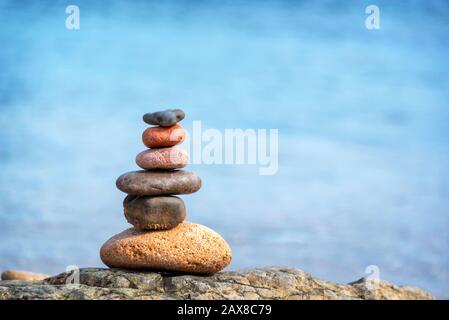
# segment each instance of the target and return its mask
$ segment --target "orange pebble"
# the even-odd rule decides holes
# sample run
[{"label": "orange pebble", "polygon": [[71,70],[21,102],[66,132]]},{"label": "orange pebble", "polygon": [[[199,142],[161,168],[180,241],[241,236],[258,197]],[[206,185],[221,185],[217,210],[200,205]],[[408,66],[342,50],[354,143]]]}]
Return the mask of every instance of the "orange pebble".
[{"label": "orange pebble", "polygon": [[185,138],[185,129],[178,124],[168,127],[157,126],[148,128],[143,132],[142,137],[143,142],[146,146],[150,148],[163,147],[170,147],[178,144],[183,142]]}]

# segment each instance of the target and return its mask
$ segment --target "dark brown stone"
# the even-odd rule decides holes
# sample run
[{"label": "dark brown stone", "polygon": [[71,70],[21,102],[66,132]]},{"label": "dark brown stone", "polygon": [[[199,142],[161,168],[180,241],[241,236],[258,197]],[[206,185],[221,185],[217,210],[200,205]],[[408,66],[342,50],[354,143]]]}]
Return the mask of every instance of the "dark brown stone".
[{"label": "dark brown stone", "polygon": [[186,210],[183,200],[178,197],[172,196],[160,196],[156,197],[127,195],[123,203],[125,216],[128,222],[138,229],[153,230],[171,229],[183,221],[186,215]]}]

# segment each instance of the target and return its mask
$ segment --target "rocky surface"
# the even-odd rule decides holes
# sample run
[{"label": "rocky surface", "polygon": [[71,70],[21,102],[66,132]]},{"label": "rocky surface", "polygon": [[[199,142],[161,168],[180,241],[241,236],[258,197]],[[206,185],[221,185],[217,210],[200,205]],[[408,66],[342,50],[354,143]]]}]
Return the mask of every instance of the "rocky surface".
[{"label": "rocky surface", "polygon": [[[135,272],[117,269],[80,269],[78,276],[72,272],[65,273],[40,281],[0,281],[0,299],[309,299],[434,299],[432,295],[420,289],[409,287],[399,287],[385,281],[374,282],[362,280],[349,284],[339,284],[318,279],[299,269],[274,267],[255,269],[239,272],[221,272],[209,277],[193,276],[189,275],[177,276],[147,272]],[[79,278],[79,284],[66,284],[77,278]]]}]

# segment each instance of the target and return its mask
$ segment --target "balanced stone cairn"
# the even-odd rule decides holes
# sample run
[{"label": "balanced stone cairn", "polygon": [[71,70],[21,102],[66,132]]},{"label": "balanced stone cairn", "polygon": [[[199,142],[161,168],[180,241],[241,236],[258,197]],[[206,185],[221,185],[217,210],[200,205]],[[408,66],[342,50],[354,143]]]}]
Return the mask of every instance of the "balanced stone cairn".
[{"label": "balanced stone cairn", "polygon": [[178,108],[143,115],[143,121],[153,126],[146,129],[142,135],[143,142],[148,149],[138,154],[136,158],[136,164],[144,170],[128,172],[118,178],[116,184],[118,189],[128,194],[124,200],[124,214],[128,222],[134,226],[110,238],[101,248],[100,255],[103,262],[111,268],[142,269],[177,273],[212,274],[221,270],[229,264],[232,258],[229,246],[221,236],[205,226],[185,221],[186,209],[183,200],[175,195],[195,193],[201,186],[201,179],[193,172],[178,169],[185,167],[188,162],[188,156],[185,151],[174,146],[183,142],[186,134],[184,129],[177,123],[185,117],[184,112]]}]

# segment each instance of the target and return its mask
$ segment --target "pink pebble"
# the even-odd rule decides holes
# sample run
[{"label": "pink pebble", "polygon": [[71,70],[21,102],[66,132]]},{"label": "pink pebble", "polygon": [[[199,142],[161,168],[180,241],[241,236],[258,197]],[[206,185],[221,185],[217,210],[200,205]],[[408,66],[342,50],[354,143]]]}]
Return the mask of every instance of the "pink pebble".
[{"label": "pink pebble", "polygon": [[143,169],[176,169],[185,167],[187,165],[189,158],[187,152],[181,149],[174,147],[164,148],[149,149],[144,151],[140,153],[136,156],[136,161],[137,165]]}]

